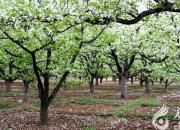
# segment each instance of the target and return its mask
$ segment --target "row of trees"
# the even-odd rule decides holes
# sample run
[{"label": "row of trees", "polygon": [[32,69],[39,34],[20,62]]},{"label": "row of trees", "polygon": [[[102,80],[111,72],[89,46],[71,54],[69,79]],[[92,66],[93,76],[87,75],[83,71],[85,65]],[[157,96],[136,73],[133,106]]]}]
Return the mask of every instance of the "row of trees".
[{"label": "row of trees", "polygon": [[[114,75],[120,79],[121,83],[121,97],[127,98],[127,78],[137,76],[146,83],[147,92],[149,92],[149,81],[154,78],[175,79],[179,79],[178,72],[179,74],[179,30],[178,25],[180,16],[176,14],[171,15],[168,13],[158,14],[166,11],[173,12],[180,12],[179,8],[180,4],[178,1],[173,3],[166,1],[168,0],[153,1],[145,3],[138,3],[135,1],[124,1],[114,0],[110,1],[106,0],[95,1],[67,0],[58,1],[50,0],[39,1],[34,0],[14,1],[6,1],[2,0],[0,3],[0,53],[0,77],[5,80],[7,91],[10,91],[10,85],[14,80],[19,79],[23,80],[25,97],[27,97],[29,83],[33,81],[37,81],[37,86],[41,103],[40,117],[42,125],[47,122],[48,114],[48,108],[51,103],[69,74],[79,78],[85,78],[89,80],[90,88],[90,92],[94,93],[93,79],[106,77]],[[53,78],[58,80],[54,88],[50,90],[49,83]],[[128,25],[137,23],[142,20],[144,20],[138,24],[131,26]],[[159,14],[153,18],[148,15]],[[120,24],[128,24],[125,26]],[[139,8],[141,4],[143,7]]]}]

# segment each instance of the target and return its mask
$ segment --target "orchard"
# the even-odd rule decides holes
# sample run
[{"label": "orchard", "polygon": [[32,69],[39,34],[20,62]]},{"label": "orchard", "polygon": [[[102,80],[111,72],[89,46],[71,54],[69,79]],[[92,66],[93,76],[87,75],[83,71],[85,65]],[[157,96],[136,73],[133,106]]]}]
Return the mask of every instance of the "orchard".
[{"label": "orchard", "polygon": [[[134,130],[161,129],[160,126],[167,130],[180,129],[180,115],[178,116],[180,108],[180,0],[71,0],[2,0],[0,2],[0,129],[31,129],[35,130],[38,129],[49,130],[53,129],[64,130],[113,130],[117,129],[130,130]],[[165,121],[169,126],[165,128]],[[164,123],[157,124],[158,120]]]}]

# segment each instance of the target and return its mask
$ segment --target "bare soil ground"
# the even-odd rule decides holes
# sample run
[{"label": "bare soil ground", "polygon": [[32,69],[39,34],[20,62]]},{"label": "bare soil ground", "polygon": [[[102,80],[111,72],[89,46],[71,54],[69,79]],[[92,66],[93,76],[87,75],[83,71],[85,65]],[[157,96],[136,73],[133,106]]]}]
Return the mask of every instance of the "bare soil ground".
[{"label": "bare soil ground", "polygon": [[[19,130],[85,130],[155,130],[155,128],[152,124],[152,119],[154,114],[159,111],[164,103],[169,109],[168,113],[170,124],[168,130],[173,130],[175,126],[177,126],[180,121],[173,119],[177,112],[178,108],[180,105],[180,86],[172,86],[166,92],[159,84],[155,84],[153,87],[152,85],[151,94],[147,95],[145,93],[144,87],[139,87],[139,85],[136,81],[132,86],[129,82],[128,93],[128,99],[120,99],[120,89],[118,83],[104,81],[103,83],[95,87],[95,93],[92,95],[89,94],[89,90],[88,85],[85,84],[73,89],[61,90],[58,94],[56,98],[51,105],[49,109],[49,120],[47,126],[41,126],[39,122],[39,103],[37,92],[33,89],[31,90],[31,94],[29,102],[24,104],[18,101],[22,98],[20,94],[14,96],[6,94],[5,95],[1,94],[0,97],[0,102],[4,103],[15,104],[13,107],[8,108],[0,108],[0,130],[8,129]],[[22,83],[15,83],[16,89],[19,89],[19,93],[21,93]],[[5,84],[0,83],[0,89]],[[1,89],[0,93],[4,93]]]}]

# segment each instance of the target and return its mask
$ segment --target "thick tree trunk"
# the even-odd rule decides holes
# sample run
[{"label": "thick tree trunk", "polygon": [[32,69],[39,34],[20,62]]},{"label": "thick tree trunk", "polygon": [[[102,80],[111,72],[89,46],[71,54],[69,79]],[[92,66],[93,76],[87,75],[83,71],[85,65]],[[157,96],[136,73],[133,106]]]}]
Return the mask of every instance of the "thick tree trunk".
[{"label": "thick tree trunk", "polygon": [[98,82],[98,77],[96,77],[96,85],[97,87],[99,83]]},{"label": "thick tree trunk", "polygon": [[133,84],[133,79],[135,78],[131,77],[131,84]]},{"label": "thick tree trunk", "polygon": [[125,76],[121,76],[121,85],[120,83],[121,91],[121,98],[127,98],[127,78]]},{"label": "thick tree trunk", "polygon": [[106,83],[108,79],[106,76]]},{"label": "thick tree trunk", "polygon": [[6,92],[11,92],[11,86],[12,82],[8,81],[9,80],[5,80]]},{"label": "thick tree trunk", "polygon": [[40,115],[40,120],[42,125],[47,124],[48,120],[48,105],[43,101],[41,101]]},{"label": "thick tree trunk", "polygon": [[91,78],[89,83],[90,89],[90,94],[94,94],[94,83],[93,82],[94,78]]},{"label": "thick tree trunk", "polygon": [[146,93],[146,94],[150,94],[150,87],[148,78],[146,78],[145,81]]},{"label": "thick tree trunk", "polygon": [[24,86],[23,87],[23,102],[27,102],[29,98],[29,85],[28,81],[23,81]]}]

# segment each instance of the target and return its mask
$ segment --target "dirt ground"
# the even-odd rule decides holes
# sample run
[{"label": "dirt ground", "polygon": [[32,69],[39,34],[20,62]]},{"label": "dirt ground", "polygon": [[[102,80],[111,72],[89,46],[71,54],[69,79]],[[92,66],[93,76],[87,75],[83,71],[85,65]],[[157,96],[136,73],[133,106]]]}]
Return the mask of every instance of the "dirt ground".
[{"label": "dirt ground", "polygon": [[[145,94],[145,87],[139,87],[138,81],[133,84],[128,83],[128,99],[120,99],[120,88],[118,84],[111,81],[105,82],[95,87],[95,92],[93,95],[89,94],[89,90],[88,85],[84,84],[79,87],[64,90],[63,88],[58,94],[56,98],[51,105],[49,109],[49,120],[47,126],[41,126],[39,122],[39,102],[37,93],[35,89],[31,89],[29,102],[24,104],[21,101],[21,87],[22,83],[15,83],[16,89],[18,94],[14,95],[16,96],[5,94],[1,94],[5,91],[1,88],[0,94],[0,102],[15,104],[15,106],[10,108],[0,108],[0,130],[8,129],[17,130],[84,130],[157,130],[152,124],[153,115],[157,112],[162,108],[163,104],[168,107],[168,117],[170,125],[167,130],[172,130],[178,127],[179,119],[174,119],[175,116],[180,105],[180,86],[176,85],[170,86],[166,92],[164,89],[158,82],[151,89],[151,94]],[[0,88],[3,87],[3,83],[0,83]]]}]

